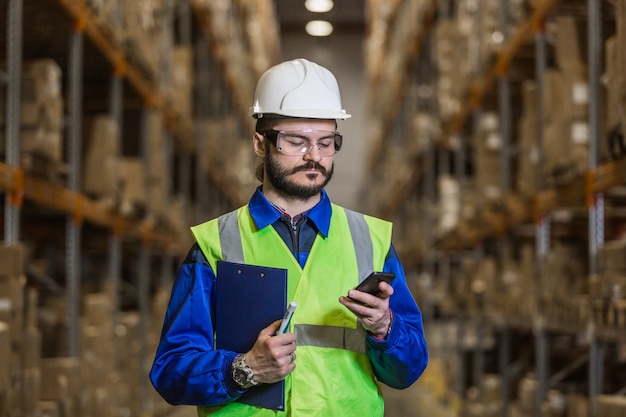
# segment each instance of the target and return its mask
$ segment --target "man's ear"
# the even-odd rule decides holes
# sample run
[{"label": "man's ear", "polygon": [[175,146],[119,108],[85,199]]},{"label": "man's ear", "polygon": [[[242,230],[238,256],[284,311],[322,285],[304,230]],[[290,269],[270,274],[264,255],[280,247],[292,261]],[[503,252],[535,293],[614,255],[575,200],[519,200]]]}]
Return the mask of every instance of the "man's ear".
[{"label": "man's ear", "polygon": [[267,151],[267,142],[265,138],[261,133],[255,132],[253,135],[253,146],[255,154],[260,157],[264,157]]}]

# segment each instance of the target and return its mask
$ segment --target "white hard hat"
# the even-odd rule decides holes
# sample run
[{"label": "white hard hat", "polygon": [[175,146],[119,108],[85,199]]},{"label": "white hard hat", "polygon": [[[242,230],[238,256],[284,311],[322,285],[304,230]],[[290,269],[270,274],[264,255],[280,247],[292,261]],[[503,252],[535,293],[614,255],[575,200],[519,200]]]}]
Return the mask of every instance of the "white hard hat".
[{"label": "white hard hat", "polygon": [[296,59],[291,61],[287,61],[270,68],[263,74],[258,81],[254,97],[253,105],[250,109],[250,115],[256,118],[267,117],[290,117],[320,119],[345,119],[352,117],[342,107],[339,88],[335,77],[328,69],[305,59]]}]

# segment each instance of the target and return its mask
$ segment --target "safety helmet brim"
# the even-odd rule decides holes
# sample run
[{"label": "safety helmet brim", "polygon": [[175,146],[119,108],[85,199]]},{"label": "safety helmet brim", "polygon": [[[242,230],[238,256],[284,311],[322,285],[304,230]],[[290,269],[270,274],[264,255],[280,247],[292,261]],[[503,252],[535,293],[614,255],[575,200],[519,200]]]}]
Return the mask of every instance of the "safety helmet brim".
[{"label": "safety helmet brim", "polygon": [[346,113],[345,110],[333,113],[327,110],[305,109],[300,109],[292,112],[283,110],[267,111],[261,112],[251,106],[249,115],[257,119],[262,118],[291,118],[314,119],[335,119],[344,120],[350,118],[351,114]]},{"label": "safety helmet brim", "polygon": [[254,118],[269,117],[288,117],[318,119],[346,119],[352,116],[342,108],[341,97],[336,79],[328,69],[305,59],[297,59],[279,64],[267,70],[260,78],[256,88],[253,104],[250,108],[249,114]]}]

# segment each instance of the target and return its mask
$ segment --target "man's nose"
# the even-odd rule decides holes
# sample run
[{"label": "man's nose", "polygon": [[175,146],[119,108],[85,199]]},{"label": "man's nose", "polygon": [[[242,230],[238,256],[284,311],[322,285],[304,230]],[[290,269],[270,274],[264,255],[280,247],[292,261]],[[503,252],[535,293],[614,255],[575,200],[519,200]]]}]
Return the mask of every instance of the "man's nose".
[{"label": "man's nose", "polygon": [[321,152],[319,146],[319,144],[315,143],[309,146],[307,151],[305,154],[305,159],[310,160],[316,161],[316,162],[321,160],[322,158]]}]

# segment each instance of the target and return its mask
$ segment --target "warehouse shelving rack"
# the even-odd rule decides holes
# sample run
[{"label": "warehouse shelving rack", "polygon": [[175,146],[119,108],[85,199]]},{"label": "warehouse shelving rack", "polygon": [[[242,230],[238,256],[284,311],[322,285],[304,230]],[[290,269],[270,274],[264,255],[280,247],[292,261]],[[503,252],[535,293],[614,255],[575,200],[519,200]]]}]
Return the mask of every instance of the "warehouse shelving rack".
[{"label": "warehouse shelving rack", "polygon": [[[494,88],[494,85],[503,86],[507,71],[517,53],[533,34],[537,27],[558,4],[560,0],[545,0],[539,3],[529,18],[521,22],[518,27],[514,28],[497,56],[496,61],[484,75],[478,78],[470,85],[466,100],[457,115],[444,127],[441,137],[435,139],[438,145],[449,149],[452,141],[461,133],[471,116],[479,107],[485,95]],[[408,194],[413,190],[420,178],[420,173],[415,171],[414,175],[408,176],[405,183],[400,182],[394,185],[391,199],[381,202],[381,206],[377,210],[384,215],[391,215],[406,198]],[[381,151],[378,147],[372,152]],[[398,100],[391,100],[397,105]],[[427,26],[425,30],[431,28]]]},{"label": "warehouse shelving rack", "polygon": [[[58,36],[69,33],[69,43],[60,49],[66,51],[67,71],[64,85],[67,99],[66,132],[68,176],[66,185],[33,175],[20,166],[20,92],[24,42],[31,35],[23,30],[28,16],[23,12],[28,0],[9,0],[6,7],[6,55],[7,70],[1,81],[6,84],[6,133],[5,162],[0,164],[0,193],[5,194],[4,215],[4,243],[18,243],[22,238],[20,230],[25,202],[65,217],[65,296],[68,314],[68,331],[65,354],[69,357],[80,356],[81,349],[78,331],[80,323],[81,261],[85,225],[94,226],[108,233],[107,280],[114,297],[113,323],[117,323],[121,304],[120,295],[125,242],[131,242],[136,254],[135,301],[140,318],[141,370],[143,410],[149,409],[147,390],[149,386],[147,377],[150,355],[147,338],[150,319],[150,294],[155,286],[164,286],[170,282],[175,258],[184,254],[177,236],[148,221],[140,221],[103,207],[99,202],[81,192],[84,95],[86,52],[109,65],[99,69],[108,79],[106,113],[121,126],[131,122],[139,126],[139,149],[147,172],[147,133],[144,122],[152,111],[162,115],[166,129],[166,156],[168,177],[178,179],[174,186],[190,205],[194,193],[197,212],[222,211],[244,203],[231,181],[211,166],[203,166],[192,157],[202,139],[194,129],[193,115],[181,114],[160,92],[160,88],[127,53],[122,47],[114,42],[90,14],[84,0],[56,0],[39,5],[61,20]],[[195,43],[206,50],[217,48],[208,31],[194,30],[194,15],[200,23],[206,13],[195,2],[184,1],[166,8],[163,19],[174,37],[175,20],[180,44],[191,46]],[[242,108],[232,109],[228,96],[242,96],[233,91],[238,83],[225,79],[224,66],[212,64],[215,59],[208,54],[206,59],[196,62],[195,71],[220,81],[212,81],[213,90],[203,93],[219,95],[217,106],[227,111],[243,115]],[[124,113],[128,102],[140,102],[138,119],[132,121]],[[168,71],[171,63],[161,62],[161,71]],[[153,262],[160,262],[161,271],[153,271]],[[120,134],[119,150],[128,138]],[[156,284],[152,276],[161,275]],[[179,171],[174,172],[175,157]]]},{"label": "warehouse shelving rack", "polygon": [[[464,173],[457,169],[466,162],[465,146],[457,146],[475,126],[487,95],[496,95],[502,144],[501,157],[501,188],[505,197],[499,206],[489,208],[475,223],[463,225],[435,244],[415,266],[432,275],[435,268],[446,275],[453,264],[466,257],[480,257],[486,245],[492,245],[495,252],[505,250],[521,229],[532,231],[535,249],[535,273],[538,286],[545,279],[544,262],[551,249],[552,215],[559,210],[585,207],[588,226],[588,253],[589,275],[596,273],[598,249],[604,242],[604,195],[613,188],[626,184],[625,158],[600,163],[598,147],[601,136],[601,67],[603,46],[600,33],[602,2],[590,0],[586,5],[588,33],[589,141],[589,159],[587,172],[557,186],[548,187],[538,175],[537,193],[531,198],[520,198],[511,188],[512,122],[509,71],[521,49],[534,39],[534,70],[537,88],[536,111],[541,114],[543,88],[541,79],[547,68],[547,44],[544,22],[561,7],[559,0],[538,1],[530,16],[509,32],[504,24],[500,24],[505,40],[493,63],[468,89],[466,98],[459,112],[443,127],[441,135],[433,138],[434,145],[415,166],[412,175],[404,176],[391,184],[394,188],[391,197],[378,202],[378,213],[384,217],[392,217],[416,192],[421,194],[426,206],[434,205],[432,190],[436,188],[436,177],[425,172],[447,173],[449,169],[445,163],[434,164],[433,160],[452,153],[455,163],[455,176],[459,184],[464,184]],[[534,372],[538,383],[533,415],[543,416],[542,406],[548,391],[554,384],[587,364],[589,416],[598,415],[594,398],[604,393],[605,369],[607,360],[617,360],[605,356],[608,346],[626,344],[624,329],[598,325],[592,321],[584,323],[566,323],[547,316],[513,318],[481,314],[468,315],[462,312],[454,312],[451,318],[457,329],[457,352],[460,358],[466,353],[462,341],[467,331],[472,331],[478,339],[472,353],[472,375],[463,367],[457,372],[457,395],[464,398],[467,380],[482,390],[484,380],[486,335],[497,334],[499,344],[495,356],[502,383],[502,415],[509,415],[512,396],[509,388],[513,377],[511,369],[518,358],[513,358],[511,334],[521,332],[532,337],[534,354]],[[550,370],[551,337],[563,335],[582,340],[586,350],[577,360],[562,369]],[[432,247],[433,218],[426,216],[423,221],[424,247]],[[543,126],[540,117],[535,127],[538,150],[543,142]],[[441,0],[438,19],[442,17],[447,1]],[[380,159],[382,149],[376,148],[376,158]],[[508,1],[501,1],[502,7],[505,11]]]}]

